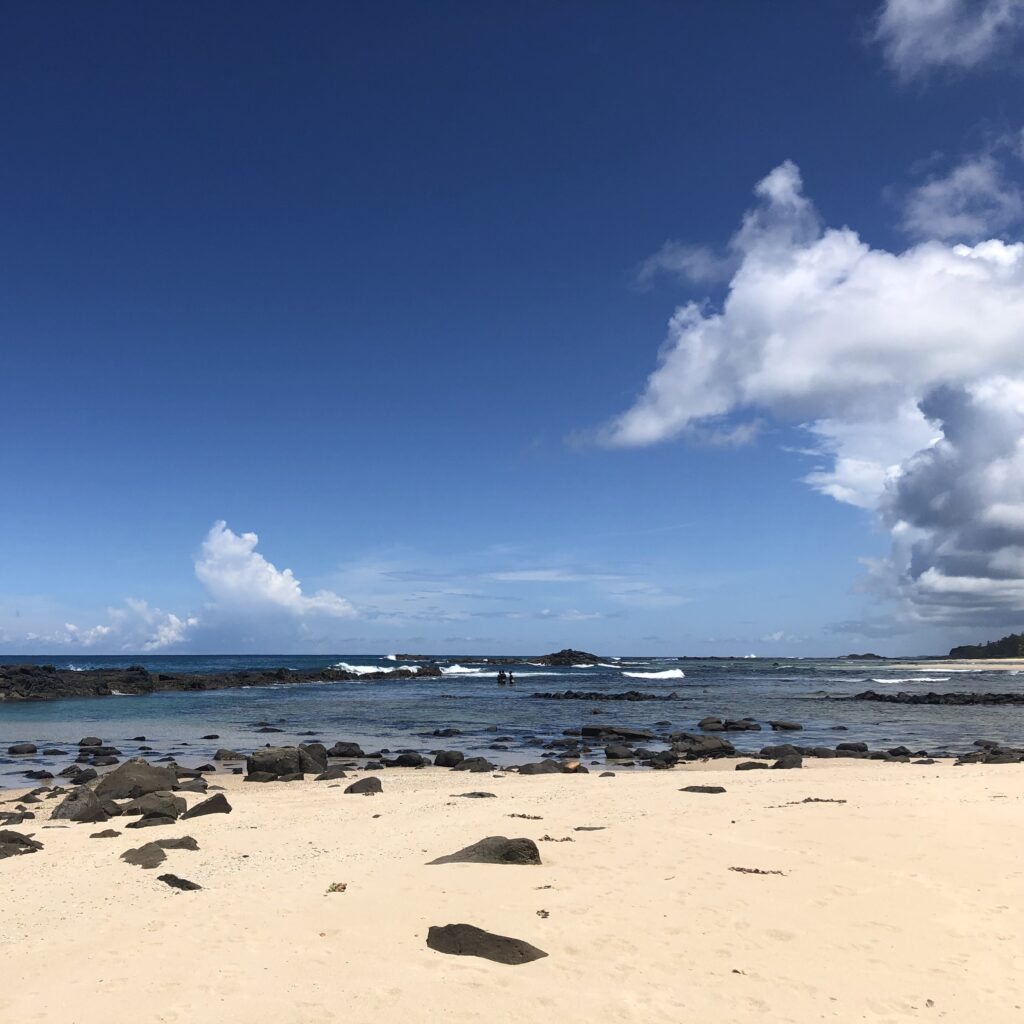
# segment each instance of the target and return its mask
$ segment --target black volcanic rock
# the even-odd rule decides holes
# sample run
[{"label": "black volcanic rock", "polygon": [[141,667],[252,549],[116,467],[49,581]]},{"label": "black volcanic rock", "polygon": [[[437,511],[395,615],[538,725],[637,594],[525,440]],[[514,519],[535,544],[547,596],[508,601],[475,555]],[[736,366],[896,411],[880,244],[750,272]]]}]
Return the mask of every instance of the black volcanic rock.
[{"label": "black volcanic rock", "polygon": [[474,956],[509,965],[525,964],[547,956],[546,952],[522,940],[489,932],[468,924],[450,924],[445,926],[431,926],[428,931],[427,942],[428,947],[442,953],[465,956]]},{"label": "black volcanic rock", "polygon": [[0,859],[37,852],[43,848],[43,844],[30,836],[9,830],[0,830]]},{"label": "black volcanic rock", "polygon": [[529,659],[532,663],[560,667],[569,667],[584,664],[596,664],[600,659],[596,655],[568,648],[557,652]]},{"label": "black volcanic rock", "polygon": [[159,791],[171,791],[177,783],[177,777],[173,768],[153,766],[142,758],[128,760],[103,777],[96,786],[95,792],[98,797],[112,799],[135,798]]},{"label": "black volcanic rock", "polygon": [[184,812],[181,816],[183,820],[211,814],[224,813],[232,813],[232,807],[223,793],[218,793],[198,803]]},{"label": "black volcanic rock", "polygon": [[158,879],[173,888],[184,891],[192,891],[201,890],[202,886],[198,884],[182,878],[170,873],[166,873],[158,876]]},{"label": "black volcanic rock", "polygon": [[382,792],[382,784],[379,778],[373,776],[369,776],[358,780],[344,789],[344,793],[349,794],[376,795]]},{"label": "black volcanic rock", "polygon": [[429,865],[456,863],[470,863],[512,865],[540,865],[541,861],[538,847],[533,841],[527,838],[510,839],[503,836],[495,836],[486,838],[454,853],[440,857],[428,862]]},{"label": "black volcanic rock", "polygon": [[869,689],[848,698],[854,700],[914,705],[981,706],[1007,706],[1024,705],[1024,692],[996,693],[962,692],[951,692],[943,693],[929,692],[924,694],[903,692],[893,693],[880,693]]},{"label": "black volcanic rock", "polygon": [[[110,696],[114,693],[138,695],[162,691],[203,691],[242,687],[278,686],[284,684],[300,684],[315,681],[341,682],[380,679],[407,679],[441,676],[438,666],[421,666],[414,670],[406,669],[383,670],[363,675],[333,668],[296,671],[287,668],[207,674],[151,673],[140,666],[125,668],[106,668],[77,671],[58,669],[52,666],[0,664],[0,702]],[[101,741],[97,739],[83,746],[100,745]]]}]

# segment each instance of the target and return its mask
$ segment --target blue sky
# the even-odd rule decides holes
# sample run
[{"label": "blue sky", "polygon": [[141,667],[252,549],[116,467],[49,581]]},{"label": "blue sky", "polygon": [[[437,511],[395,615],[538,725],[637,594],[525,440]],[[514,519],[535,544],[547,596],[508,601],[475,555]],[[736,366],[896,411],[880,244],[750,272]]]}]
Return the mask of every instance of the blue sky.
[{"label": "blue sky", "polygon": [[1015,0],[794,1],[733,3],[320,3],[29,5],[7,11],[0,47],[0,341],[4,384],[0,516],[0,651],[537,651],[572,645],[612,654],[932,652],[1024,622],[1024,429],[1022,3]]}]

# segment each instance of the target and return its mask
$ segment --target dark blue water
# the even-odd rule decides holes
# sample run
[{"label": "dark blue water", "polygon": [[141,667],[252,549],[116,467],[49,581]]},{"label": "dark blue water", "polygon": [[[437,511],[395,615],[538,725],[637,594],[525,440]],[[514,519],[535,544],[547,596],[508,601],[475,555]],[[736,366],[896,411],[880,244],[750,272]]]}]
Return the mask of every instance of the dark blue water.
[{"label": "dark blue water", "polygon": [[[666,731],[654,723],[669,721],[674,729],[694,729],[698,720],[711,713],[733,718],[791,719],[804,724],[797,743],[833,745],[845,739],[864,739],[875,749],[902,743],[916,749],[959,752],[980,737],[1010,743],[1024,743],[1024,708],[905,706],[840,700],[865,688],[912,692],[972,690],[1024,691],[1024,675],[1002,671],[960,671],[940,662],[896,665],[884,662],[859,663],[842,660],[687,660],[638,658],[573,669],[520,664],[511,667],[518,681],[515,689],[496,686],[497,667],[447,665],[442,679],[344,682],[23,703],[0,703],[0,786],[21,784],[15,770],[31,766],[23,759],[5,759],[2,752],[13,742],[27,741],[68,750],[84,735],[95,734],[130,755],[138,749],[128,738],[144,734],[147,744],[187,765],[202,763],[221,745],[246,750],[267,742],[296,743],[311,729],[328,745],[339,739],[359,741],[366,750],[411,748],[425,752],[440,747],[485,754],[498,763],[515,763],[538,758],[544,740],[585,724],[604,723]],[[52,656],[17,660],[81,668],[143,665],[151,671],[197,673],[280,667],[310,671],[342,663],[378,670],[403,664],[376,656],[227,656],[77,657],[56,659]],[[532,692],[571,689],[611,693],[635,689],[676,699],[642,703],[536,700]],[[748,750],[795,736],[773,733],[766,725],[762,733],[729,734],[738,747]],[[446,726],[462,730],[457,738],[438,740],[428,734]],[[258,734],[254,722],[269,721],[284,731],[280,734]],[[39,757],[30,763],[64,766],[69,759]],[[491,750],[497,736],[509,736],[508,751]],[[206,733],[217,733],[217,741],[199,740]]]}]

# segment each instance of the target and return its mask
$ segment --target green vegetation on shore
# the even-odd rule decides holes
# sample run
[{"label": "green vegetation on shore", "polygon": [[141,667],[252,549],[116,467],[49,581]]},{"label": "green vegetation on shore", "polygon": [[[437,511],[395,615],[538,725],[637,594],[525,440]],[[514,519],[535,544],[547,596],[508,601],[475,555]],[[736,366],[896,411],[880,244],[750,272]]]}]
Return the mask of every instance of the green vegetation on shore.
[{"label": "green vegetation on shore", "polygon": [[952,648],[949,653],[949,658],[1024,658],[1024,633],[1020,634],[1011,634],[1000,639],[977,645],[964,645]]}]

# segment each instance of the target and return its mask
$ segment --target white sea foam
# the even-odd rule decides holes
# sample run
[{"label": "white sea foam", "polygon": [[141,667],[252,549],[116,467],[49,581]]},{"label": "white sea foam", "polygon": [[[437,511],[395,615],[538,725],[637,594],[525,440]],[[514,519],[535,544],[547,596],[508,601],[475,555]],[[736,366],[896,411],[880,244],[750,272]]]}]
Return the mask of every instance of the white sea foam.
[{"label": "white sea foam", "polygon": [[686,677],[682,669],[670,669],[657,672],[623,672],[622,675],[630,678],[653,679],[677,679]]},{"label": "white sea foam", "polygon": [[347,663],[343,661],[332,666],[333,669],[353,673],[358,675],[362,675],[384,671],[380,666],[372,665],[358,665]]},{"label": "white sea foam", "polygon": [[474,667],[466,667],[457,664],[441,668],[441,673],[446,676],[450,675],[454,676],[459,675],[477,675],[484,671],[480,668]]},{"label": "white sea foam", "polygon": [[896,678],[882,679],[884,678],[872,678],[871,681],[878,684],[898,684],[920,682],[948,682],[950,677],[937,677],[920,676],[916,677]]},{"label": "white sea foam", "polygon": [[386,660],[392,661],[396,661],[398,656],[394,654],[390,654],[386,656]]},{"label": "white sea foam", "polygon": [[602,663],[597,663],[596,667],[610,668],[614,669],[618,669],[620,666],[616,664]]}]

